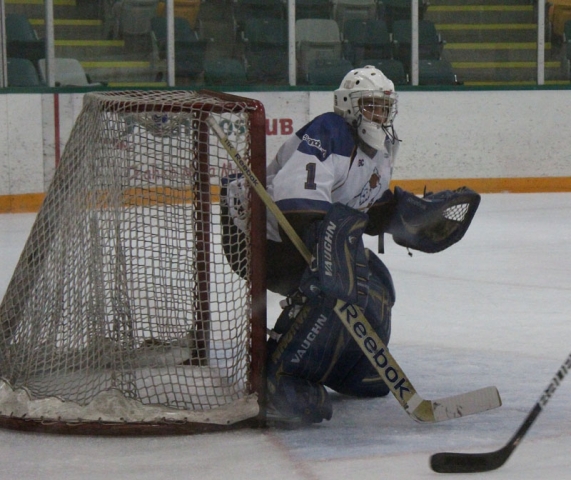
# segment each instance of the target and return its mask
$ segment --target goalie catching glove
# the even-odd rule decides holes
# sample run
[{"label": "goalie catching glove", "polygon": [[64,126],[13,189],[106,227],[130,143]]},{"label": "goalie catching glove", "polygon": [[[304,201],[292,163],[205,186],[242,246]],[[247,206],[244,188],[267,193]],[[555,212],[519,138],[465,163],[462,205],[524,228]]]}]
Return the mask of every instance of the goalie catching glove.
[{"label": "goalie catching glove", "polygon": [[396,186],[395,188],[396,208],[386,232],[392,234],[394,241],[402,246],[428,253],[440,252],[461,240],[468,228],[475,214],[480,202],[480,195],[467,187],[462,187],[454,191],[446,190],[440,192],[427,194],[421,198]]}]

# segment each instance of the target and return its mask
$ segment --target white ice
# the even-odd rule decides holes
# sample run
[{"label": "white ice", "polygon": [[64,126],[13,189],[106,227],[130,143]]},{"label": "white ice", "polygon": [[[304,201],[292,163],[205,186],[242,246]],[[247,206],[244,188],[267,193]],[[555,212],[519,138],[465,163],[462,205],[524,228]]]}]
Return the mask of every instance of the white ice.
[{"label": "white ice", "polygon": [[[571,379],[565,381],[503,468],[484,474],[440,475],[429,470],[429,456],[438,451],[485,452],[501,448],[516,431],[571,350],[571,193],[553,194],[485,194],[473,224],[463,240],[445,252],[432,255],[413,253],[412,257],[386,237],[386,252],[382,257],[393,275],[398,298],[393,313],[392,352],[423,398],[438,398],[496,384],[503,398],[503,406],[491,412],[432,425],[417,424],[408,417],[393,398],[362,400],[333,395],[334,415],[331,421],[303,428],[286,430],[271,429],[161,438],[68,437],[0,430],[0,479],[90,479],[174,479],[284,479],[291,480],[475,478],[532,480],[571,478]],[[34,218],[32,214],[0,214],[0,298],[4,293]],[[278,297],[269,295],[269,319],[273,322],[279,313]],[[376,239],[367,238],[368,247],[376,250]]]}]

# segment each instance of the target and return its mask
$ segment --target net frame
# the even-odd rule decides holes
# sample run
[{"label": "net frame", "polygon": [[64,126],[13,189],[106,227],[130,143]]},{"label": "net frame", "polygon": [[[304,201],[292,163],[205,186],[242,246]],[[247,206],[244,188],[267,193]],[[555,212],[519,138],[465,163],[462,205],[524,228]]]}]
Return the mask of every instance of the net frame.
[{"label": "net frame", "polygon": [[[22,412],[21,404],[34,400],[25,386],[18,389],[10,388],[15,373],[6,368],[13,360],[10,356],[10,343],[26,310],[29,296],[33,295],[37,280],[30,272],[36,272],[43,262],[51,242],[56,241],[58,221],[49,206],[68,194],[74,173],[74,165],[65,160],[75,154],[66,152],[75,148],[71,137],[32,229],[0,307],[0,427],[20,430],[56,433],[115,435],[152,435],[196,433],[262,425],[265,417],[265,386],[264,375],[266,332],[265,254],[250,255],[248,291],[251,299],[248,331],[249,339],[249,369],[245,385],[248,394],[236,402],[244,411],[236,414],[228,411],[237,408],[235,404],[223,405],[216,409],[207,411],[182,413],[160,408],[141,420],[124,419],[82,418],[86,411],[76,413],[76,419],[59,416],[56,410],[68,401],[54,396],[55,407],[47,414],[34,415],[35,406]],[[211,134],[204,119],[209,115],[225,115],[243,112],[247,142],[243,156],[250,159],[252,171],[259,179],[265,179],[266,156],[265,137],[265,110],[260,101],[225,93],[203,90],[198,92],[184,91],[136,91],[88,93],[84,99],[84,106],[91,102],[100,102],[107,113],[135,114],[141,117],[158,112],[166,116],[187,115],[195,126],[197,168],[194,172],[198,187],[192,195],[198,211],[197,223],[210,226],[212,211],[212,189],[210,182],[209,161],[215,136]],[[211,232],[206,228],[197,233],[195,263],[197,267],[195,287],[199,290],[196,299],[198,316],[194,321],[193,356],[187,360],[189,368],[207,369],[210,340],[209,288],[210,266],[214,254],[211,250]],[[252,252],[265,252],[266,245],[265,224],[266,209],[255,194],[250,194],[250,247]],[[116,389],[110,389],[98,402],[112,404],[125,403],[123,398],[118,398]],[[156,191],[156,201],[169,192]],[[125,406],[127,413],[135,408],[132,403]],[[162,131],[155,134],[168,136],[174,132]],[[44,233],[39,244],[37,234],[40,230]],[[218,385],[205,385],[205,388],[215,389]],[[224,150],[219,146],[218,155]]]}]

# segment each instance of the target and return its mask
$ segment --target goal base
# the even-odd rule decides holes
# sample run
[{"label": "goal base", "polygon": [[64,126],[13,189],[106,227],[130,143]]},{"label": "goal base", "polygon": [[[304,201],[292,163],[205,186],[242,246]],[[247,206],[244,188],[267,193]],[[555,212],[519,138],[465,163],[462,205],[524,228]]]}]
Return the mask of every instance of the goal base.
[{"label": "goal base", "polygon": [[24,419],[0,415],[0,428],[27,432],[70,435],[105,436],[167,436],[211,433],[249,428],[261,428],[266,426],[265,419],[261,416],[248,419],[228,425],[220,425],[209,423],[187,422],[160,422],[154,423],[92,422],[65,422],[49,420],[31,419]]}]

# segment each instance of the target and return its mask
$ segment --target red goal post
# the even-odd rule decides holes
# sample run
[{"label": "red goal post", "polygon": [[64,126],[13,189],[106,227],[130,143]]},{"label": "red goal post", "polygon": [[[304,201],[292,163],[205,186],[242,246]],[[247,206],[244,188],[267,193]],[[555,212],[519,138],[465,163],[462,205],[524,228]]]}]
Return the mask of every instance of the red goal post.
[{"label": "red goal post", "polygon": [[259,424],[264,418],[266,315],[265,254],[266,208],[253,192],[246,192],[245,241],[234,247],[246,265],[246,274],[237,275],[226,260],[221,189],[224,179],[238,170],[205,121],[210,115],[225,130],[258,178],[266,179],[265,109],[260,101],[213,91],[124,91],[87,93],[84,104],[0,306],[0,427],[48,432],[80,434],[166,434],[199,432]]}]

